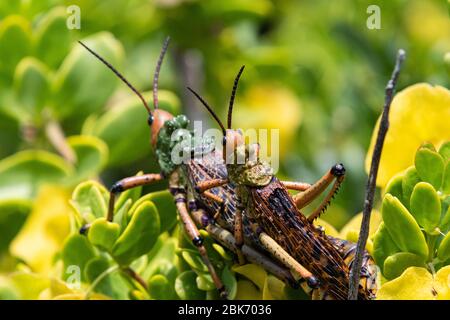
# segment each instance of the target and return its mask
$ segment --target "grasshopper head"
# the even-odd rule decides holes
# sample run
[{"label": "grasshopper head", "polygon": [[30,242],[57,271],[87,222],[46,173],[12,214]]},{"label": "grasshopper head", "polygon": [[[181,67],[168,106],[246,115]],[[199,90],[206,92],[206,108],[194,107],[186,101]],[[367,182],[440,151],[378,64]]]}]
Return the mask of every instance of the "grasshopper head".
[{"label": "grasshopper head", "polygon": [[228,115],[227,129],[209,105],[192,89],[188,88],[202,103],[221,127],[223,134],[223,157],[227,168],[229,180],[237,184],[252,186],[263,186],[268,184],[272,179],[273,175],[271,167],[259,160],[259,144],[254,144],[246,145],[244,136],[242,130],[233,130],[231,126],[233,105],[239,79],[245,66],[242,66],[235,79],[229,104]]},{"label": "grasshopper head", "polygon": [[172,114],[167,111],[160,109],[155,109],[151,114],[150,112],[148,119],[148,123],[151,129],[151,142],[154,149],[156,148],[158,137],[158,135],[162,127],[164,127],[165,123],[168,121],[173,119],[174,117]]}]

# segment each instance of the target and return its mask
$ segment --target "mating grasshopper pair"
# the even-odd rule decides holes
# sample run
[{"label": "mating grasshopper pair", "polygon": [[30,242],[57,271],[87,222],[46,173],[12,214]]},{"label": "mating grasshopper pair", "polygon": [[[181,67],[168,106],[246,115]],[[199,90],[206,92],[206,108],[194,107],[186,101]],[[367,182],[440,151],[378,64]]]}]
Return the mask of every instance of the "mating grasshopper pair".
[{"label": "mating grasshopper pair", "polygon": [[[325,236],[322,232],[312,225],[312,221],[324,210],[343,179],[343,167],[336,166],[315,184],[281,182],[271,175],[264,175],[261,183],[261,169],[268,173],[269,169],[258,162],[249,168],[245,167],[216,165],[225,153],[214,149],[211,142],[201,140],[199,152],[197,146],[192,146],[192,153],[200,152],[202,156],[200,160],[194,158],[180,165],[174,164],[171,159],[173,144],[171,137],[175,130],[188,128],[189,121],[184,115],[174,116],[167,112],[158,108],[158,76],[168,44],[168,38],[164,45],[156,67],[153,86],[153,97],[154,111],[150,109],[142,95],[114,68],[97,54],[82,43],[84,47],[111,69],[117,76],[135,92],[142,101],[149,115],[148,120],[152,135],[151,141],[161,168],[161,173],[125,178],[115,183],[111,189],[107,220],[112,221],[114,210],[114,201],[117,194],[128,189],[167,179],[185,230],[200,253],[204,263],[208,268],[215,285],[223,297],[227,295],[221,281],[209,259],[197,226],[203,226],[213,237],[238,255],[240,262],[246,260],[260,265],[270,272],[291,285],[296,285],[298,277],[306,279],[308,285],[313,291],[313,297],[345,299],[348,285],[348,265],[352,260],[354,245],[344,241]],[[324,190],[335,179],[336,181],[320,207],[307,219],[297,210],[296,206],[305,206]],[[362,278],[365,283],[372,281],[374,274],[371,266],[372,260],[367,256],[362,274]],[[228,141],[239,141],[239,135],[234,131],[223,129]],[[363,284],[360,297],[366,298],[372,295],[372,287]],[[231,127],[231,112],[239,75],[236,79],[230,103],[229,128]],[[249,199],[264,198],[264,207],[259,207],[251,204]],[[303,192],[293,198],[286,192],[286,187]],[[265,220],[257,220],[262,216],[270,220],[274,218],[278,224],[270,226],[264,223]],[[242,173],[250,173],[250,180],[241,179]],[[246,152],[241,142],[236,150]],[[268,251],[275,260],[268,257],[263,251]],[[253,210],[258,207],[262,212]],[[254,185],[253,179],[259,181]],[[256,187],[253,194],[252,187]]]}]

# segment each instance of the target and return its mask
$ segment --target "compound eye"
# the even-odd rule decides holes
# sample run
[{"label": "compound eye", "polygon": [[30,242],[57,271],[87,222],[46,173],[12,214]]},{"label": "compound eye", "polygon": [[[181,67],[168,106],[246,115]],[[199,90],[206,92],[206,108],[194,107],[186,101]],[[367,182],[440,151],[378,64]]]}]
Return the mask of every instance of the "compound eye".
[{"label": "compound eye", "polygon": [[227,142],[226,136],[224,136],[222,140],[222,145],[225,146]]},{"label": "compound eye", "polygon": [[147,121],[148,125],[150,125],[151,126],[153,122],[154,119],[152,114],[149,114]]}]

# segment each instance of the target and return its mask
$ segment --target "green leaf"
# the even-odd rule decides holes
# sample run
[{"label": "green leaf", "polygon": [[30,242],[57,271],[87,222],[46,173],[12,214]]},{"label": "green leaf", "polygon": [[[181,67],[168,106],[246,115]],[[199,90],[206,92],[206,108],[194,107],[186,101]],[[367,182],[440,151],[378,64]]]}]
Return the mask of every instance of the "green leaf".
[{"label": "green leaf", "polygon": [[33,120],[40,116],[40,114],[46,102],[50,88],[48,77],[49,71],[46,66],[36,59],[31,57],[28,57],[21,60],[16,69],[14,74],[14,78],[13,82],[16,96],[21,106],[23,106],[23,112],[29,116]]},{"label": "green leaf", "polygon": [[[54,100],[51,106],[55,114],[60,119],[69,117],[74,118],[82,118],[101,109],[114,91],[118,81],[114,74],[80,45],[76,44],[69,54],[64,60],[61,66],[55,75],[53,86]],[[103,32],[82,40],[88,46],[97,52],[113,65],[117,67],[122,60],[124,54],[122,46],[111,34]]]},{"label": "green leaf", "polygon": [[185,300],[204,300],[206,295],[205,291],[198,289],[196,280],[197,276],[194,271],[187,271],[180,274],[177,278],[175,282],[175,290],[180,299]]},{"label": "green leaf", "polygon": [[105,198],[108,197],[108,193],[106,189],[100,184],[95,181],[91,180],[82,183],[77,186],[73,192],[71,204],[72,204],[79,214],[86,222],[90,222],[97,218],[105,217],[107,210],[107,203]]},{"label": "green leaf", "polygon": [[424,182],[420,182],[415,186],[411,196],[410,204],[411,212],[414,217],[419,224],[421,226],[429,233],[433,233],[438,225],[440,220],[441,212],[441,205],[439,197],[437,193],[431,184]]},{"label": "green leaf", "polygon": [[58,183],[62,182],[72,173],[73,169],[61,158],[49,152],[32,150],[28,151],[22,151],[0,161],[0,199],[11,198],[16,198],[31,199],[35,197],[40,186],[44,184]]},{"label": "green leaf", "polygon": [[402,185],[404,180],[405,173],[400,173],[393,177],[388,183],[385,190],[385,193],[388,193],[398,198],[399,199],[403,199],[403,189]]},{"label": "green leaf", "polygon": [[189,250],[182,250],[181,254],[184,260],[188,263],[190,267],[196,270],[203,272],[207,272],[208,270],[205,264],[204,264],[200,255],[198,252],[193,252]]},{"label": "green leaf", "polygon": [[[446,212],[443,216],[441,221],[440,228],[442,232],[448,232],[448,230],[450,227],[450,205],[449,205]],[[450,197],[447,197],[447,199],[450,203]]]},{"label": "green leaf", "polygon": [[[171,238],[167,238],[167,234],[163,234],[159,237],[157,242],[147,256],[149,261],[148,265],[146,269],[143,273],[143,277],[147,279],[159,272],[161,272],[161,268],[165,269],[163,270],[169,270],[169,272],[163,272],[166,277],[170,276],[168,275],[174,276],[173,272],[172,267],[177,259],[176,251],[177,245],[176,239]],[[166,264],[171,264],[166,268],[165,266]]]},{"label": "green leaf", "polygon": [[75,153],[77,160],[75,166],[77,178],[80,180],[90,178],[97,175],[105,165],[107,163],[108,155],[108,146],[101,140],[92,136],[71,136],[66,140]]},{"label": "green leaf", "polygon": [[450,233],[449,231],[441,242],[438,249],[437,254],[438,258],[442,261],[444,261],[448,259],[450,259]]},{"label": "green leaf", "polygon": [[153,202],[158,210],[160,218],[161,226],[161,233],[165,231],[169,230],[176,224],[177,218],[177,212],[176,207],[173,200],[173,196],[171,194],[168,190],[153,192],[146,195],[137,200],[130,211],[131,212],[138,206],[145,201],[149,201]]},{"label": "green leaf", "polygon": [[18,300],[21,298],[19,292],[10,279],[3,276],[0,276],[0,300]]},{"label": "green leaf", "polygon": [[407,208],[409,208],[410,204],[410,198],[415,185],[421,181],[417,173],[417,171],[415,167],[409,167],[405,172],[402,183],[403,197],[404,198],[397,198],[399,199],[403,199],[403,201],[402,201]]},{"label": "green leaf", "polygon": [[373,257],[376,263],[380,268],[382,273],[384,273],[383,266],[384,268],[384,262],[386,258],[400,251],[400,249],[396,246],[394,241],[388,231],[383,221],[379,227],[373,239]]},{"label": "green leaf", "polygon": [[197,281],[197,286],[200,290],[207,291],[214,290],[215,288],[212,278],[209,274],[205,273],[206,274],[200,274],[197,276],[196,283]]},{"label": "green leaf", "polygon": [[450,160],[447,160],[444,171],[443,178],[442,191],[447,194],[450,194]]},{"label": "green leaf", "polygon": [[414,218],[397,198],[389,194],[386,194],[383,200],[382,207],[382,215],[384,223],[396,245],[403,251],[407,252],[414,253],[426,259],[428,255],[428,247],[426,243],[425,238]]},{"label": "green leaf", "polygon": [[235,276],[228,266],[225,266],[222,272],[222,276],[221,277],[225,287],[228,295],[228,299],[232,300],[236,297],[237,289],[237,281]]},{"label": "green leaf", "polygon": [[114,258],[122,265],[127,265],[140,256],[150,251],[157,239],[160,229],[160,222],[158,212],[153,203],[148,201],[143,203],[133,212],[132,217],[128,225],[115,244],[112,251]]},{"label": "green leaf", "polygon": [[26,219],[31,211],[32,205],[31,201],[23,200],[0,200],[0,232],[1,236],[0,241],[0,256],[6,251],[7,251],[10,243],[21,229]]},{"label": "green leaf", "polygon": [[95,252],[93,247],[88,241],[86,237],[78,234],[74,234],[66,239],[61,254],[64,265],[64,270],[62,276],[64,280],[71,276],[69,267],[74,266],[78,267],[80,271],[81,280],[84,281],[85,280],[83,272],[88,261],[95,257]]},{"label": "green leaf", "polygon": [[23,17],[16,15],[12,15],[7,17],[0,22],[0,72],[7,74],[12,74],[18,63],[23,57],[29,55],[31,44],[31,30],[30,23]]},{"label": "green leaf", "polygon": [[417,172],[419,176],[423,181],[428,182],[434,186],[436,190],[439,190],[441,186],[444,168],[444,161],[440,154],[436,152],[426,148],[421,148],[416,152],[415,161],[415,165]]},{"label": "green leaf", "polygon": [[450,141],[447,141],[443,143],[439,149],[439,153],[442,157],[445,160],[443,161],[450,160]]},{"label": "green leaf", "polygon": [[168,300],[177,299],[177,295],[176,295],[174,286],[164,275],[158,274],[151,277],[148,283],[148,287],[150,295],[153,299],[162,300]]},{"label": "green leaf", "polygon": [[390,256],[385,259],[384,263],[383,274],[386,278],[390,280],[399,277],[407,268],[412,266],[419,267],[426,267],[425,263],[423,258],[417,255],[411,253],[405,252],[401,252]]},{"label": "green leaf", "polygon": [[[100,282],[98,282],[94,289],[95,292],[103,294],[108,296],[114,299],[118,299],[122,300],[127,299],[127,294],[129,289],[125,281],[117,272],[113,272],[104,277]],[[85,267],[84,272],[85,277],[89,283],[93,283],[100,275],[110,267],[110,262],[104,257],[94,257],[87,263]]]},{"label": "green leaf", "polygon": [[104,218],[99,218],[94,221],[89,229],[88,234],[88,238],[91,243],[92,244],[101,248],[105,250],[110,251],[114,245],[119,236],[120,232],[120,228],[119,224],[113,222],[109,222]]},{"label": "green leaf", "polygon": [[67,15],[66,11],[64,7],[56,7],[47,13],[39,22],[36,29],[35,38],[35,54],[50,67],[56,69],[63,60],[64,58],[69,52],[71,41],[71,31],[66,27]]}]

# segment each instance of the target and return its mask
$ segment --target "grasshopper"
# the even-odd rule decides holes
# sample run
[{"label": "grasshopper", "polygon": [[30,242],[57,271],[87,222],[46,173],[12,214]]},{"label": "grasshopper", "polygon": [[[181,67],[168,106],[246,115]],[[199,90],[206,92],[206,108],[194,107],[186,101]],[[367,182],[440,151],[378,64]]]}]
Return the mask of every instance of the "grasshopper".
[{"label": "grasshopper", "polygon": [[[293,287],[297,287],[298,283],[289,270],[263,253],[258,241],[254,237],[248,222],[244,218],[244,233],[248,243],[243,245],[232,235],[235,208],[234,201],[234,189],[233,185],[210,192],[204,192],[200,194],[192,188],[205,181],[213,179],[227,179],[227,170],[223,164],[217,166],[218,160],[222,158],[221,152],[211,148],[207,142],[201,142],[199,152],[193,146],[192,153],[200,152],[203,157],[199,160],[195,159],[179,165],[171,162],[171,154],[173,146],[171,135],[176,129],[186,129],[189,123],[187,117],[183,115],[174,116],[168,112],[158,108],[158,78],[163,59],[169,43],[168,37],[163,46],[155,71],[153,81],[153,100],[154,110],[152,111],[143,97],[135,87],[118,71],[98,54],[81,42],[79,43],[104,64],[139,97],[148,113],[148,124],[151,130],[151,143],[155,151],[161,169],[161,173],[153,173],[125,178],[114,183],[111,188],[107,216],[108,221],[113,221],[115,199],[120,192],[139,186],[148,185],[161,180],[169,180],[169,189],[174,198],[179,215],[186,232],[198,250],[213,279],[214,284],[222,297],[226,297],[227,293],[209,258],[204,246],[197,225],[201,226],[214,238],[230,250],[243,256],[249,261],[261,266],[265,269]],[[80,233],[87,233],[90,225],[85,225],[80,229]],[[216,221],[212,215],[220,211],[222,217]],[[217,202],[222,202],[218,207]]]},{"label": "grasshopper", "polygon": [[[205,181],[196,186],[197,192],[206,192],[210,189],[223,186],[230,183],[235,185],[235,193],[236,211],[234,215],[234,234],[238,247],[243,246],[243,217],[247,218],[255,235],[264,248],[287,267],[298,271],[312,290],[313,298],[330,299],[347,299],[349,282],[349,267],[354,255],[354,245],[350,243],[328,238],[320,229],[311,224],[325,209],[343,181],[346,170],[342,164],[336,164],[318,181],[312,185],[299,182],[287,182],[278,180],[268,164],[259,159],[259,144],[247,145],[241,131],[231,129],[233,105],[239,79],[244,68],[242,67],[235,79],[228,110],[227,129],[206,102],[193,90],[188,88],[202,103],[215,119],[221,128],[223,135],[223,160],[227,168],[228,178]],[[334,181],[333,186],[319,207],[307,218],[299,210],[308,204],[324,191]],[[359,294],[360,299],[368,299],[373,297],[373,289],[366,279],[373,279],[373,269],[366,269],[362,279],[365,283],[360,285]],[[288,189],[302,191],[293,197],[289,194]],[[371,258],[367,256],[366,265],[371,266]],[[239,163],[238,159],[244,159],[244,163]]]}]

